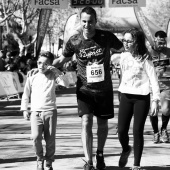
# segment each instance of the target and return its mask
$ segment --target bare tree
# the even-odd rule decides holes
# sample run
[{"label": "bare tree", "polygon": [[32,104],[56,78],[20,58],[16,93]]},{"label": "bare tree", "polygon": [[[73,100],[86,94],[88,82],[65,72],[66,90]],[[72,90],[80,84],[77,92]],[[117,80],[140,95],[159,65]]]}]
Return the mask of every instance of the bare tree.
[{"label": "bare tree", "polygon": [[[53,9],[49,24],[47,31],[47,32],[49,39],[49,47],[51,47],[52,42],[54,42],[58,43],[59,38],[64,32],[64,28],[67,20],[70,15],[76,13],[78,9],[71,8],[68,4],[68,9],[55,9],[55,8]],[[51,52],[51,49],[50,50]]]},{"label": "bare tree", "polygon": [[35,42],[36,37],[33,38],[34,33],[35,34],[38,17],[37,17],[39,13],[39,9],[36,9],[32,8],[31,4],[31,0],[2,0],[1,7],[1,16],[0,23],[5,23],[6,27],[6,32],[7,34],[12,33],[15,39],[16,41],[17,39],[20,49],[20,53],[23,52],[26,54],[31,45]]}]

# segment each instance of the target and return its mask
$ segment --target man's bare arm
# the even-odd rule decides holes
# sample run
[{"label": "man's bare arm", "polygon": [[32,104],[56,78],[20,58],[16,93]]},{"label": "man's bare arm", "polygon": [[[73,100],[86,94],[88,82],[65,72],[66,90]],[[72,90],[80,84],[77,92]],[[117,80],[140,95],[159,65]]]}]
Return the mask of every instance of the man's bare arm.
[{"label": "man's bare arm", "polygon": [[56,60],[55,58],[52,65],[57,68],[61,67],[62,65],[63,67],[63,64],[72,59],[70,58],[72,57],[67,57],[67,58],[62,55],[58,58]]}]

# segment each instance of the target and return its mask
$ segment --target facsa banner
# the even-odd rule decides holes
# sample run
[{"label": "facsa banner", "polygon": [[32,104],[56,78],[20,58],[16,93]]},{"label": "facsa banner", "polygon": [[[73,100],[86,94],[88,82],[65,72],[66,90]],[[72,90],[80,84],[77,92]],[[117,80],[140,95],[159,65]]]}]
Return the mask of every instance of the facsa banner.
[{"label": "facsa banner", "polygon": [[137,7],[135,6],[142,7],[146,7],[146,0],[109,0],[109,7]]},{"label": "facsa banner", "polygon": [[31,4],[33,8],[41,8],[39,9],[44,8],[57,8],[64,9],[68,8],[68,0],[31,0]]}]

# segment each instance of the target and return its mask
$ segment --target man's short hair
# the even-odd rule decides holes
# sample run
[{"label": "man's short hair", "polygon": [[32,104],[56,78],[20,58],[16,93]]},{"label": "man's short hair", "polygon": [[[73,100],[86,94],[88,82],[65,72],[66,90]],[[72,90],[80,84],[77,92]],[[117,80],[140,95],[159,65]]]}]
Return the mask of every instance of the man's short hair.
[{"label": "man's short hair", "polygon": [[96,22],[97,20],[97,15],[95,10],[91,7],[87,6],[88,7],[83,8],[80,14],[80,18],[81,16],[81,14],[85,12],[86,13],[92,15],[93,14],[95,18]]},{"label": "man's short hair", "polygon": [[48,58],[49,59],[51,64],[53,63],[54,57],[54,56],[51,52],[47,51],[44,51],[40,53],[39,57],[43,56],[44,57]]},{"label": "man's short hair", "polygon": [[163,31],[159,30],[161,31],[157,31],[155,34],[155,37],[166,38],[167,36],[167,34]]}]

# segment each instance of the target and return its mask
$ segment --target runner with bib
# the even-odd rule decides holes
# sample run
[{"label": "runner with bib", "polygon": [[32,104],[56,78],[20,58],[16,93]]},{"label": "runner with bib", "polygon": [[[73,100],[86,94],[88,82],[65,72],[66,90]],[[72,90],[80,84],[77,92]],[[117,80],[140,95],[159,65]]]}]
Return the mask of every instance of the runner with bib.
[{"label": "runner with bib", "polygon": [[96,169],[101,170],[107,169],[104,160],[103,152],[108,132],[108,119],[112,118],[114,117],[113,96],[113,90],[111,77],[110,72],[110,49],[113,48],[117,50],[121,49],[123,46],[122,42],[111,32],[96,29],[97,17],[96,12],[93,8],[89,7],[85,7],[80,13],[80,17],[81,31],[71,37],[67,42],[65,47],[63,51],[63,55],[59,58],[54,60],[53,65],[57,67],[61,66],[70,59],[75,53],[77,60],[77,91],[78,113],[82,120],[82,141],[84,153],[86,159],[85,161],[84,170],[94,170],[92,153],[93,149],[93,135],[92,131],[93,121],[93,116],[97,116],[97,126],[98,124],[97,135]]}]

